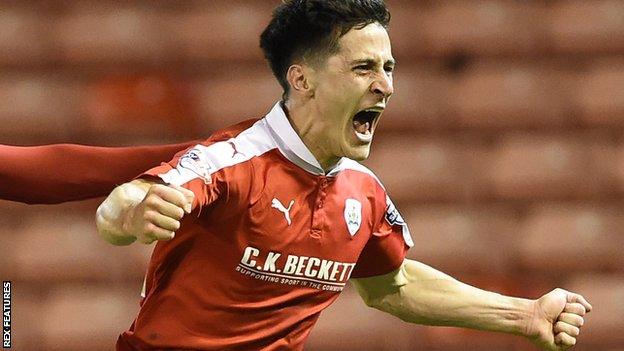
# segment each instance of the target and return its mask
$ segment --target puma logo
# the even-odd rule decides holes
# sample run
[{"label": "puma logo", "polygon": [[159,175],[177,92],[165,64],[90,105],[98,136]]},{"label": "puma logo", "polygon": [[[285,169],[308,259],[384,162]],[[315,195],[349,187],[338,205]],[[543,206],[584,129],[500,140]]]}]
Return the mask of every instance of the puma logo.
[{"label": "puma logo", "polygon": [[233,151],[233,153],[232,158],[233,158],[238,154],[244,156],[244,154],[238,151],[235,143],[231,141],[226,142],[232,147]]},{"label": "puma logo", "polygon": [[283,213],[289,227],[291,224],[290,211],[292,207],[294,204],[295,200],[291,200],[289,204],[288,208],[285,208],[283,204],[276,198],[275,197],[272,201],[272,208],[274,208]]}]

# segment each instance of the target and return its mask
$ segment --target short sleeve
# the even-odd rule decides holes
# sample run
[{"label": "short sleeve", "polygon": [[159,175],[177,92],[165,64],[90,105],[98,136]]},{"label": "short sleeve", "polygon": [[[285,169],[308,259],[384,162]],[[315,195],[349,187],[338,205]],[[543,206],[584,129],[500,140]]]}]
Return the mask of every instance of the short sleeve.
[{"label": "short sleeve", "polygon": [[362,251],[351,276],[353,278],[363,278],[386,274],[400,267],[404,259],[408,249],[414,245],[407,225],[400,214],[398,210],[386,194],[384,203],[385,209],[383,216],[374,230],[372,235]]},{"label": "short sleeve", "polygon": [[218,184],[221,183],[215,171],[216,168],[211,160],[210,153],[208,146],[199,144],[192,147],[175,155],[171,161],[162,164],[143,173],[139,178],[154,177],[160,178],[166,184],[181,186],[190,190],[194,193],[195,197],[193,205],[193,209],[206,206],[214,202],[218,198],[220,193]]}]

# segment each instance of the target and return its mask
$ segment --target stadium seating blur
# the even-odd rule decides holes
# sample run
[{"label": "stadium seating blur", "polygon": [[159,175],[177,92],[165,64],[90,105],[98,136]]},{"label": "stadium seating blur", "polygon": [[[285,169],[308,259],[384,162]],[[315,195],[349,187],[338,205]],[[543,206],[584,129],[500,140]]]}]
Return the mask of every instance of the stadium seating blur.
[{"label": "stadium seating blur", "polygon": [[[395,77],[395,95],[376,135],[369,166],[377,173],[410,226],[416,245],[408,255],[469,283],[503,293],[535,298],[557,286],[583,293],[594,305],[575,351],[624,350],[624,60],[624,2],[620,0],[557,0],[547,1],[475,0],[386,0],[394,16],[390,31],[398,64]],[[258,37],[278,0],[152,1],[26,1],[0,1],[0,143],[26,145],[61,142],[113,145],[149,144],[196,139],[235,122],[264,115],[282,93],[258,48]],[[0,201],[0,277],[14,282],[14,350],[111,350],[118,334],[129,327],[137,310],[139,293],[151,248],[143,246],[111,247],[97,237],[92,220],[98,200],[53,206],[29,206]],[[535,350],[528,342],[517,337],[457,329],[411,326],[365,307],[351,287],[321,318],[308,343],[307,350]]]}]

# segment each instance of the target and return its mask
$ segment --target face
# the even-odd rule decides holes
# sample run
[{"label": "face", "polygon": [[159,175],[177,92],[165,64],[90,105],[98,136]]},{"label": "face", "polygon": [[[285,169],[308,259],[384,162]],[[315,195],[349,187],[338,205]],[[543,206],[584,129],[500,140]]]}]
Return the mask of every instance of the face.
[{"label": "face", "polygon": [[313,69],[309,77],[312,88],[312,97],[310,101],[314,107],[313,111],[315,138],[318,142],[318,146],[326,156],[337,158],[346,157],[357,160],[362,160],[368,157],[372,140],[381,116],[393,91],[393,81],[392,74],[395,64],[391,51],[390,39],[386,30],[378,22],[359,29],[353,29],[339,39],[339,51],[329,57],[317,68]]}]

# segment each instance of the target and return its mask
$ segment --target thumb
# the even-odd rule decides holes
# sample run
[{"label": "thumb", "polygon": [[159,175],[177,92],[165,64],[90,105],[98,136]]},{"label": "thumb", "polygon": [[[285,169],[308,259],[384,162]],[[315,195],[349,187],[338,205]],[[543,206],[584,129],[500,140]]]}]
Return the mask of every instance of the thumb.
[{"label": "thumb", "polygon": [[195,196],[195,195],[192,191],[180,186],[176,185],[169,185],[173,188],[181,192],[184,196],[187,202],[185,206],[184,205],[184,210],[187,214],[191,212],[192,211],[192,207]]}]

